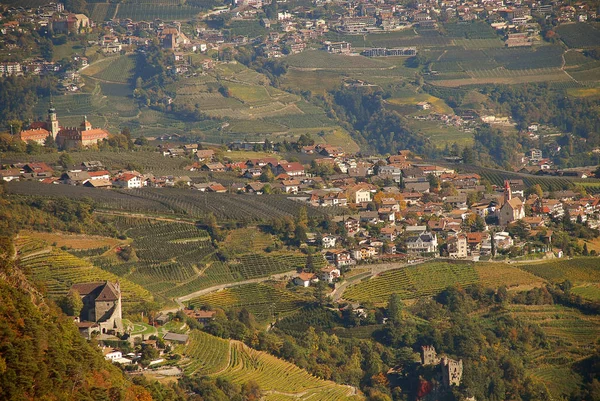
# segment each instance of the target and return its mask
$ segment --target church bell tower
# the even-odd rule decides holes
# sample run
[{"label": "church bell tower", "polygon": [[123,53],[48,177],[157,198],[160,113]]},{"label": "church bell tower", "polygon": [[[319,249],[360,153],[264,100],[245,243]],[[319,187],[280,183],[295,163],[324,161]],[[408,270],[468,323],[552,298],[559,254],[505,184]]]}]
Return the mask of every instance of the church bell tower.
[{"label": "church bell tower", "polygon": [[47,119],[48,128],[52,135],[55,140],[59,131],[59,123],[57,119],[57,116],[56,111],[51,101],[50,106],[48,110],[48,121]]}]

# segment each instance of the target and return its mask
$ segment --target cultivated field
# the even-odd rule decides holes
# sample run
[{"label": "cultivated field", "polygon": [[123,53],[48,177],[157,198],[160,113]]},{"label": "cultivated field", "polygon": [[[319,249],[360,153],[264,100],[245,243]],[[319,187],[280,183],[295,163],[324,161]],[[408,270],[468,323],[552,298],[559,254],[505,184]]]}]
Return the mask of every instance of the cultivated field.
[{"label": "cultivated field", "polygon": [[543,382],[555,397],[567,396],[582,383],[582,378],[572,371],[571,367],[573,363],[587,356],[590,348],[596,346],[600,337],[600,317],[591,315],[585,315],[576,309],[555,305],[511,305],[507,313],[511,316],[529,322],[537,324],[547,336],[552,344],[552,352],[541,349],[530,354],[528,364],[527,372],[531,374],[534,379]]},{"label": "cultivated field", "polygon": [[350,400],[355,398],[350,396],[353,392],[351,388],[316,378],[304,370],[294,365],[263,352],[257,351],[237,341],[227,341],[201,332],[193,331],[190,340],[190,344],[180,350],[184,358],[180,364],[187,373],[197,373],[226,378],[232,382],[241,384],[251,380],[255,381],[266,394],[266,400],[278,400],[292,398],[299,401],[308,400],[337,401]]},{"label": "cultivated field", "polygon": [[545,281],[542,279],[528,272],[521,270],[518,266],[500,263],[476,263],[475,267],[481,283],[484,287],[497,288],[501,286],[511,287],[515,287],[515,289],[524,289],[530,287],[535,287],[544,285]]},{"label": "cultivated field", "polygon": [[129,303],[152,299],[152,295],[146,290],[135,283],[94,266],[86,261],[61,250],[48,248],[47,244],[35,239],[20,236],[16,243],[20,266],[32,272],[34,280],[42,285],[47,291],[49,295],[55,297],[65,295],[73,284],[83,282],[106,281],[120,281],[124,303]]},{"label": "cultivated field", "polygon": [[424,264],[403,267],[385,272],[379,275],[351,286],[343,294],[344,299],[361,302],[371,301],[379,303],[386,302],[391,294],[396,293],[403,299],[409,299],[434,295],[446,288],[453,285],[459,284],[464,287],[480,281],[472,263],[429,262]]},{"label": "cultivated field", "polygon": [[11,193],[27,195],[66,196],[74,198],[83,198],[88,197],[94,200],[100,208],[109,210],[133,212],[150,213],[183,217],[200,218],[205,216],[209,213],[213,213],[219,221],[231,221],[251,223],[266,221],[285,216],[296,216],[302,207],[307,207],[308,216],[322,216],[326,214],[336,215],[344,212],[345,208],[314,208],[293,200],[283,195],[267,195],[263,196],[213,193],[208,193],[184,189],[148,188],[129,190],[96,190],[91,188],[47,185],[21,182],[22,183],[11,183],[8,188]]},{"label": "cultivated field", "polygon": [[221,308],[225,310],[234,308],[237,309],[245,308],[255,316],[261,322],[271,321],[275,318],[281,318],[300,309],[307,304],[308,300],[304,297],[283,289],[279,289],[269,284],[248,284],[245,285],[233,287],[220,291],[201,296],[190,301],[189,304],[199,307],[206,306]]},{"label": "cultivated field", "polygon": [[600,30],[590,24],[584,23],[571,23],[569,24],[561,24],[556,30],[563,42],[571,48],[584,48],[597,47],[600,42]]},{"label": "cultivated field", "polygon": [[577,258],[538,263],[524,264],[518,264],[520,268],[554,283],[559,283],[569,279],[573,283],[589,282],[596,283],[600,283],[600,258],[590,257],[584,257],[582,258]]}]

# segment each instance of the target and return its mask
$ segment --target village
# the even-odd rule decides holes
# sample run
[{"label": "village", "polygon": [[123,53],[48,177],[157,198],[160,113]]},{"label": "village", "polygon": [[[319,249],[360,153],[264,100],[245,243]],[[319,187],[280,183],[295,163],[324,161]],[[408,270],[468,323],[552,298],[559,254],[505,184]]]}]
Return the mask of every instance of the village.
[{"label": "village", "polygon": [[[523,179],[506,179],[503,186],[495,186],[475,173],[457,172],[462,164],[443,162],[439,165],[427,163],[405,149],[388,157],[363,157],[346,155],[340,147],[318,144],[299,147],[298,157],[312,157],[310,164],[285,160],[274,150],[271,157],[252,158],[253,150],[240,151],[249,155],[245,162],[234,162],[227,159],[228,152],[256,148],[257,144],[235,142],[226,147],[212,147],[199,144],[186,144],[177,146],[159,144],[155,150],[167,158],[179,158],[190,161],[183,171],[201,172],[204,177],[176,176],[161,176],[129,170],[110,171],[99,161],[89,161],[77,166],[50,166],[43,162],[15,163],[0,170],[3,181],[35,180],[45,184],[89,187],[97,190],[159,188],[178,187],[200,192],[252,196],[285,195],[296,201],[315,208],[342,208],[344,212],[333,220],[343,226],[343,234],[310,234],[306,246],[316,246],[334,269],[327,267],[320,276],[307,273],[297,280],[298,284],[306,286],[319,279],[331,283],[345,270],[355,265],[376,260],[386,261],[430,257],[444,257],[456,259],[485,260],[498,256],[511,257],[533,254],[543,257],[563,257],[563,250],[553,242],[553,230],[548,227],[567,218],[574,224],[581,224],[596,230],[600,224],[600,198],[571,190],[542,191],[539,185],[525,186]],[[221,179],[209,180],[211,176],[228,178],[224,184]],[[340,247],[344,243],[354,244],[349,248]],[[539,160],[533,152],[532,164]]]}]

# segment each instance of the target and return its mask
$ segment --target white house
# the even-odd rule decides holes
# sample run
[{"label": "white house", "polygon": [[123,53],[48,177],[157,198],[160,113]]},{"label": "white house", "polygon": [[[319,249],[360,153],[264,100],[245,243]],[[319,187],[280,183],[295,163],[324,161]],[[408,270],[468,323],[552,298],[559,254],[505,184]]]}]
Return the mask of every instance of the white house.
[{"label": "white house", "polygon": [[293,280],[294,284],[305,287],[309,287],[312,281],[313,282],[318,282],[319,280],[317,276],[316,278],[316,275],[312,273],[303,272],[297,275]]},{"label": "white house", "polygon": [[408,238],[406,242],[408,252],[413,254],[430,253],[437,253],[437,248],[438,244],[436,235],[426,231],[424,231],[418,235]]},{"label": "white house", "polygon": [[321,272],[320,276],[321,280],[322,280],[328,283],[333,283],[336,279],[340,277],[340,271],[337,267],[333,266],[329,266],[322,268],[320,272]]},{"label": "white house", "polygon": [[114,349],[106,348],[108,349],[103,350],[104,358],[107,360],[111,360],[111,361],[122,358],[122,352],[118,350]]},{"label": "white house", "polygon": [[368,189],[360,188],[352,192],[351,202],[352,201],[355,203],[370,202],[372,198],[371,197],[371,193]]},{"label": "white house", "polygon": [[336,237],[331,235],[327,235],[322,238],[322,247],[326,249],[329,248],[333,248],[335,247],[337,238]]},{"label": "white house", "polygon": [[141,177],[135,174],[131,173],[123,173],[113,182],[116,187],[128,188],[126,189],[141,188],[142,186],[142,181]]}]

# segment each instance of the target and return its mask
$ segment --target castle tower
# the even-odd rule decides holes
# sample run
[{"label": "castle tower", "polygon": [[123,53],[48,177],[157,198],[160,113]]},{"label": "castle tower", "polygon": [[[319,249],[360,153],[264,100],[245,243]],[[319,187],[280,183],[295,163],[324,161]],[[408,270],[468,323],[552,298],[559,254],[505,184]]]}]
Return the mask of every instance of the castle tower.
[{"label": "castle tower", "polygon": [[431,345],[426,345],[421,347],[421,362],[424,366],[437,364],[439,361],[435,348]]},{"label": "castle tower", "polygon": [[54,139],[56,139],[57,135],[58,134],[60,129],[55,108],[53,106],[52,102],[50,103],[50,107],[48,110],[48,114],[47,125],[48,129],[51,133]]},{"label": "castle tower", "polygon": [[91,123],[87,120],[87,116],[84,116],[84,118],[81,124],[81,131],[88,131],[92,129],[92,127]]},{"label": "castle tower", "polygon": [[506,202],[511,200],[512,198],[512,192],[510,186],[510,182],[507,180],[505,180],[504,187],[504,201]]},{"label": "castle tower", "polygon": [[443,378],[443,382],[446,387],[455,386],[459,386],[462,378],[463,370],[463,364],[462,360],[457,361],[446,357],[441,359],[441,365]]}]

